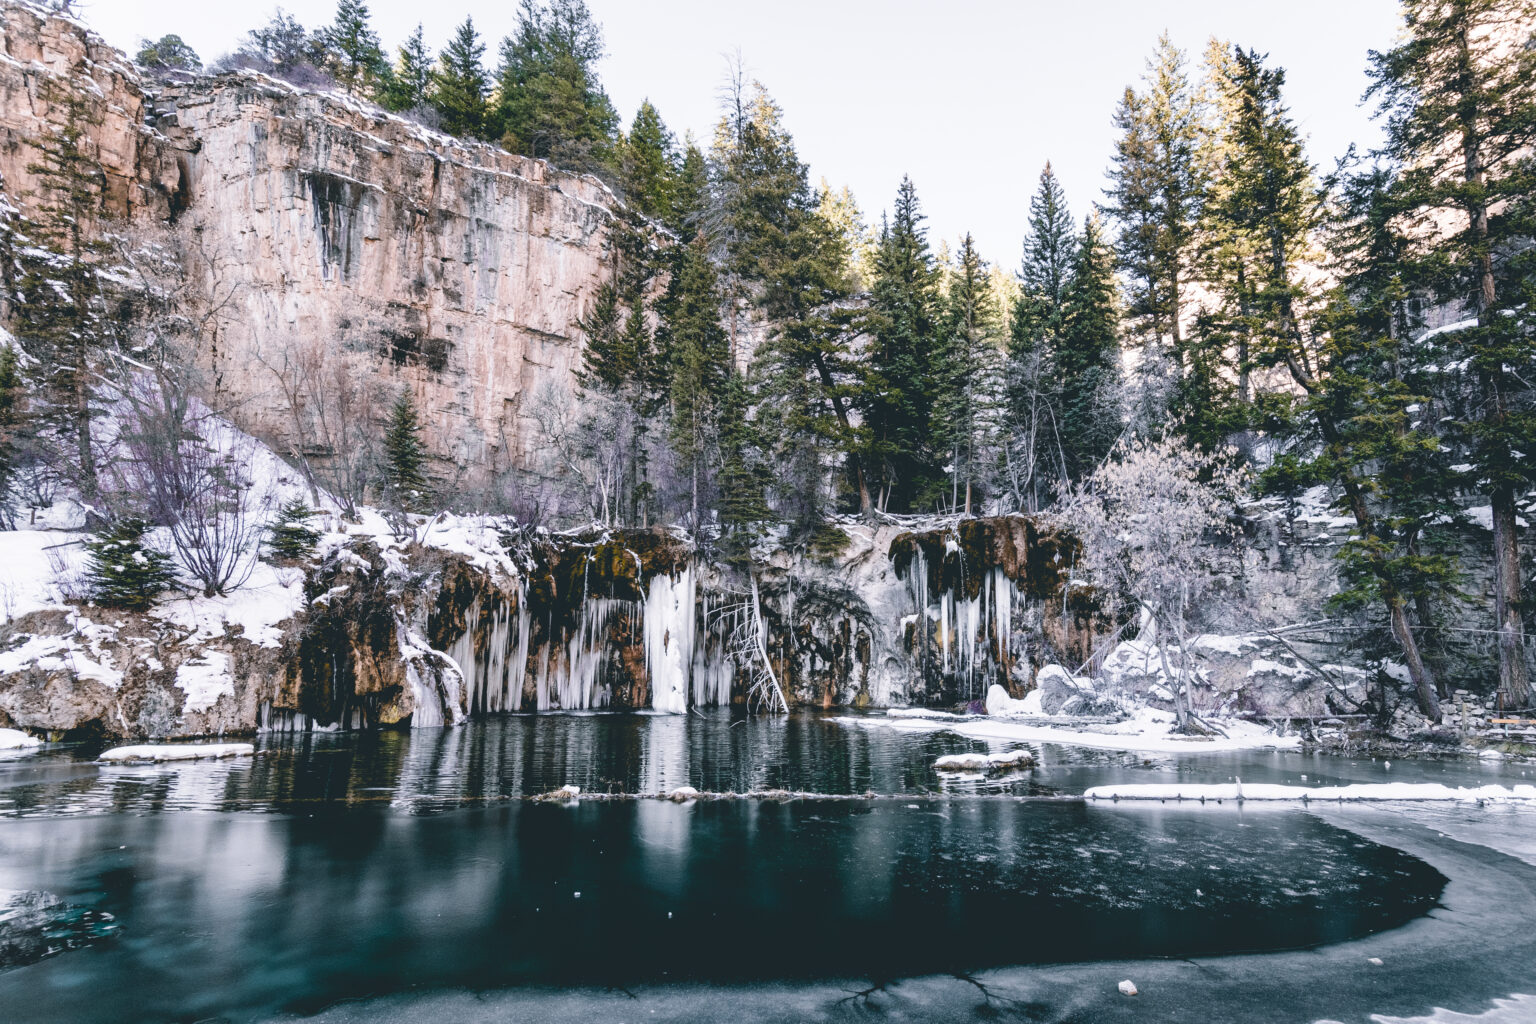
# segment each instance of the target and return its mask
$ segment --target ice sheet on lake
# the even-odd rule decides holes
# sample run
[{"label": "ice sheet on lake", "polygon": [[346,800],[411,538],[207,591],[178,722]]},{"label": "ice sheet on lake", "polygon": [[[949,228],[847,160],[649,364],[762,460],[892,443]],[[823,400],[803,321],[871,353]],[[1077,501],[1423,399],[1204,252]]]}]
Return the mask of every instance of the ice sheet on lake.
[{"label": "ice sheet on lake", "polygon": [[1520,784],[1511,786],[1487,785],[1472,787],[1452,787],[1437,783],[1369,783],[1338,786],[1310,787],[1235,782],[1228,784],[1191,784],[1187,783],[1114,785],[1089,788],[1084,795],[1086,799],[1141,800],[1182,800],[1203,801],[1226,800],[1282,801],[1486,801],[1536,800],[1536,785]]}]

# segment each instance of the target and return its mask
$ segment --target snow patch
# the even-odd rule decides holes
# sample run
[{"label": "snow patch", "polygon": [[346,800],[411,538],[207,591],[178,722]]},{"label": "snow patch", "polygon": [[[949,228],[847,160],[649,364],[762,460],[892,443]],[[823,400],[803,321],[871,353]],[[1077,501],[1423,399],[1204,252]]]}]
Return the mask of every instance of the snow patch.
[{"label": "snow patch", "polygon": [[234,694],[234,682],[231,657],[224,652],[208,651],[203,654],[201,661],[183,663],[177,668],[176,685],[186,693],[184,710],[194,712],[204,712],[216,703],[220,697]]},{"label": "snow patch", "polygon": [[254,755],[254,746],[249,743],[206,743],[202,744],[142,744],[113,748],[102,753],[97,760],[108,762],[130,762],[141,761],[156,762],[244,756]]},{"label": "snow patch", "polygon": [[0,749],[9,750],[37,747],[41,745],[40,740],[21,731],[7,728],[0,728]]}]

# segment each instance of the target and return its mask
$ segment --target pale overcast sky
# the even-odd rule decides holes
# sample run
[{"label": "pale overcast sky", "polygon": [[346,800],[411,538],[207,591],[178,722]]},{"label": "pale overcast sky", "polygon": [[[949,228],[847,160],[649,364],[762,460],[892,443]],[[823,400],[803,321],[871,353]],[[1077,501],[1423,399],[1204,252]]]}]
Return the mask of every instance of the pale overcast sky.
[{"label": "pale overcast sky", "polygon": [[[716,95],[727,53],[740,48],[748,68],[783,106],[787,124],[814,177],[852,188],[870,224],[889,206],[903,172],[912,175],[935,242],[973,232],[985,257],[1013,269],[1018,263],[1029,199],[1045,160],[1052,160],[1078,218],[1100,199],[1113,142],[1112,113],[1123,87],[1137,79],[1162,29],[1197,59],[1211,34],[1266,52],[1288,71],[1288,102],[1311,142],[1311,158],[1327,169],[1353,140],[1370,146],[1379,137],[1366,109],[1360,107],[1367,51],[1391,45],[1401,24],[1395,0],[1290,0],[1281,4],[1248,0],[1095,0],[1044,3],[971,0],[778,0],[748,4],[709,0],[587,0],[605,30],[608,54],[600,67],[603,81],[626,123],[647,96],[680,138],[687,129],[706,141],[717,116]],[[141,38],[178,32],[206,61],[233,48],[246,31],[267,19],[275,5],[211,0],[81,0],[81,16],[112,43],[130,49]],[[389,52],[421,21],[435,51],[468,13],[487,42],[487,63],[494,63],[497,41],[514,27],[514,0],[371,0],[375,24]],[[285,6],[311,29],[331,21],[335,0],[293,0]]]}]

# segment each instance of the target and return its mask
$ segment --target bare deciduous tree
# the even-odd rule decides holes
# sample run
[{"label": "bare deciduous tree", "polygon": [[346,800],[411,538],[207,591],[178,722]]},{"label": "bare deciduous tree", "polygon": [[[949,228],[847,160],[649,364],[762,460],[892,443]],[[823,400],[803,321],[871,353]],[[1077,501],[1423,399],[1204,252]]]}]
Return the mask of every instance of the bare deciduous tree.
[{"label": "bare deciduous tree", "polygon": [[1139,606],[1143,619],[1143,639],[1157,644],[1164,674],[1172,687],[1178,728],[1188,731],[1200,726],[1190,707],[1189,686],[1192,680],[1187,627],[1190,611],[1215,593],[1222,578],[1208,542],[1231,533],[1234,504],[1244,485],[1243,474],[1230,466],[1230,460],[1203,454],[1176,436],[1166,434],[1159,439],[1139,439],[1118,444],[1104,465],[1068,495],[1059,513],[1082,542],[1078,572],[1108,596],[1129,598]]}]

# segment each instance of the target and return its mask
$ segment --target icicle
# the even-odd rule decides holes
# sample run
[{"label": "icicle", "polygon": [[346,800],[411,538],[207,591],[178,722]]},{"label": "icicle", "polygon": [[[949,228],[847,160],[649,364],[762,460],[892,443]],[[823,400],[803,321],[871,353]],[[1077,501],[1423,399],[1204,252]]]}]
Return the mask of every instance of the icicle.
[{"label": "icicle", "polygon": [[940,596],[940,638],[943,672],[947,674],[951,671],[951,656],[952,624],[954,620],[954,594],[949,591],[944,591]]},{"label": "icicle", "polygon": [[532,630],[531,614],[528,604],[526,581],[519,581],[517,608],[517,644],[511,654],[511,660],[506,672],[507,709],[520,712],[527,672],[527,666]]},{"label": "icicle", "polygon": [[1000,566],[993,569],[994,586],[993,591],[993,612],[994,622],[993,629],[997,653],[1000,665],[1006,669],[1011,661],[1011,614],[1014,595],[1014,584]]},{"label": "icicle", "polygon": [[694,660],[695,576],[690,564],[674,576],[659,574],[651,581],[644,614],[644,642],[651,687],[652,706],[655,710],[677,713],[686,713],[691,668]]}]

